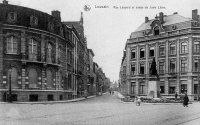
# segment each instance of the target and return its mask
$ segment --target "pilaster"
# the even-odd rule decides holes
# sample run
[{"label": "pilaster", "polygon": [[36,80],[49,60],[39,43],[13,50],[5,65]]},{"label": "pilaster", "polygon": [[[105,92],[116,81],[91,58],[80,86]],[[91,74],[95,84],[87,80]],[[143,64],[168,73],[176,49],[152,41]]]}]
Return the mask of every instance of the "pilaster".
[{"label": "pilaster", "polygon": [[3,35],[2,26],[0,23],[0,89],[3,88],[3,44],[4,46],[3,41]]}]

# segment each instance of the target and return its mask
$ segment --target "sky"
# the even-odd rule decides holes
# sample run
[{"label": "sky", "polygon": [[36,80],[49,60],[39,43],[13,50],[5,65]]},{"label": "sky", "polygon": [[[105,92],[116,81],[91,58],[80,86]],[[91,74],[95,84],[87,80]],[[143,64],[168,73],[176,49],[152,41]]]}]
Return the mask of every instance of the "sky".
[{"label": "sky", "polygon": [[[34,9],[45,12],[51,14],[51,10],[60,10],[61,14],[62,21],[76,21],[80,20],[81,11],[83,12],[84,24],[85,35],[87,38],[88,48],[93,50],[94,54],[94,62],[97,62],[98,64],[103,70],[107,77],[109,77],[111,81],[117,81],[119,78],[119,74],[121,62],[123,55],[123,50],[124,52],[126,42],[132,32],[138,28],[145,20],[145,16],[149,17],[149,19],[152,19],[162,11],[165,15],[170,15],[176,12],[182,16],[191,18],[192,10],[194,9],[198,9],[200,15],[200,0],[8,0],[9,4],[11,4],[28,7]],[[83,7],[86,5],[91,8],[89,11],[85,11]],[[106,8],[99,8],[103,6]]]}]

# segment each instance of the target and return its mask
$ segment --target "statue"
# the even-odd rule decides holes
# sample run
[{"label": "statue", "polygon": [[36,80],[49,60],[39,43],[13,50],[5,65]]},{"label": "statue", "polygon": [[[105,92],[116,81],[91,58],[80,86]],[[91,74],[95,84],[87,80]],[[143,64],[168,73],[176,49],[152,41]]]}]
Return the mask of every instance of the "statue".
[{"label": "statue", "polygon": [[154,56],[150,69],[150,76],[157,76],[155,77],[159,78],[159,74],[158,76],[156,66],[155,58]]}]

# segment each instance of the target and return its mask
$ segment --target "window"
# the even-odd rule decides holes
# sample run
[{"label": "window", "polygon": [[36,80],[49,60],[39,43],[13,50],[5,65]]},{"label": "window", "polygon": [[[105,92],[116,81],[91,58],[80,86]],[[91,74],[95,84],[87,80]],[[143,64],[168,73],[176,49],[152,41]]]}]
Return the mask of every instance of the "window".
[{"label": "window", "polygon": [[199,66],[198,60],[195,60],[194,63],[194,71],[196,71],[197,73],[198,69],[198,64]]},{"label": "window", "polygon": [[194,84],[194,94],[198,94],[198,84]]},{"label": "window", "polygon": [[176,87],[172,86],[173,87],[169,87],[169,94],[174,94],[175,92]]},{"label": "window", "polygon": [[164,46],[160,46],[159,49],[159,54],[160,56],[164,56],[165,54],[165,47]]},{"label": "window", "polygon": [[11,36],[7,38],[7,53],[10,54],[17,54],[17,51],[18,47],[16,46],[18,46],[17,39],[13,36]]},{"label": "window", "polygon": [[182,42],[181,45],[181,53],[187,53],[187,43],[186,42]]},{"label": "window", "polygon": [[164,73],[164,62],[160,62],[159,65],[159,73],[162,74]]},{"label": "window", "polygon": [[158,26],[154,28],[154,35],[159,35],[160,31],[159,33],[159,27]]},{"label": "window", "polygon": [[48,45],[48,56],[47,54],[48,58],[48,62],[50,62],[51,64],[52,60],[52,56],[51,58],[52,54],[52,44],[50,42]]},{"label": "window", "polygon": [[34,26],[38,25],[38,18],[34,16],[32,16],[31,15],[30,20],[31,25],[36,25]]},{"label": "window", "polygon": [[170,71],[171,73],[175,73],[175,61],[170,61]]},{"label": "window", "polygon": [[137,83],[133,82],[131,84],[131,94],[136,94],[136,84]]},{"label": "window", "polygon": [[55,30],[54,29],[54,24],[51,22],[49,22],[48,25],[48,29],[51,31]]},{"label": "window", "polygon": [[144,89],[145,85],[143,84],[142,83],[139,87],[141,88],[139,88],[140,92],[139,90],[140,94],[144,94]]},{"label": "window", "polygon": [[17,14],[15,12],[11,12],[9,13],[8,14],[8,21],[12,22],[17,20]]},{"label": "window", "polygon": [[145,52],[144,48],[141,48],[140,51],[140,58],[144,58],[144,50]]},{"label": "window", "polygon": [[165,91],[164,88],[165,90],[164,85],[160,85],[160,93],[165,93]]},{"label": "window", "polygon": [[182,84],[181,82],[181,93],[187,93],[187,84]]},{"label": "window", "polygon": [[195,41],[194,44],[194,51],[195,53],[199,53],[200,51],[200,42],[199,41]]},{"label": "window", "polygon": [[170,55],[175,55],[176,53],[176,49],[175,46],[176,48],[175,44],[170,44]]},{"label": "window", "polygon": [[135,75],[135,65],[133,63],[131,66],[131,76]]},{"label": "window", "polygon": [[29,44],[29,54],[37,54],[37,41],[33,39],[30,39]]},{"label": "window", "polygon": [[187,66],[187,61],[185,60],[181,60],[181,72],[186,72]]},{"label": "window", "polygon": [[140,74],[144,74],[144,64],[140,64]]},{"label": "window", "polygon": [[135,59],[136,58],[136,54],[135,50],[132,50],[131,53],[131,59]]},{"label": "window", "polygon": [[149,52],[150,56],[149,54],[150,57],[154,57],[154,47],[151,47]]},{"label": "window", "polygon": [[61,47],[59,47],[58,50],[58,60],[62,59],[61,58]]}]

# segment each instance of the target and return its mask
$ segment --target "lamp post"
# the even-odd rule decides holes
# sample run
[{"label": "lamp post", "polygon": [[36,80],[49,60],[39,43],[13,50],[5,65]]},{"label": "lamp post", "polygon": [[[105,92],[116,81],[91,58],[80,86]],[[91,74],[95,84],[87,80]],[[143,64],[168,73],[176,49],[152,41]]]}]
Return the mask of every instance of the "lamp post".
[{"label": "lamp post", "polygon": [[9,90],[8,102],[12,102],[12,96],[11,83],[11,74],[12,70],[11,67],[8,71],[9,73],[9,86],[8,90],[9,88],[8,92]]}]

